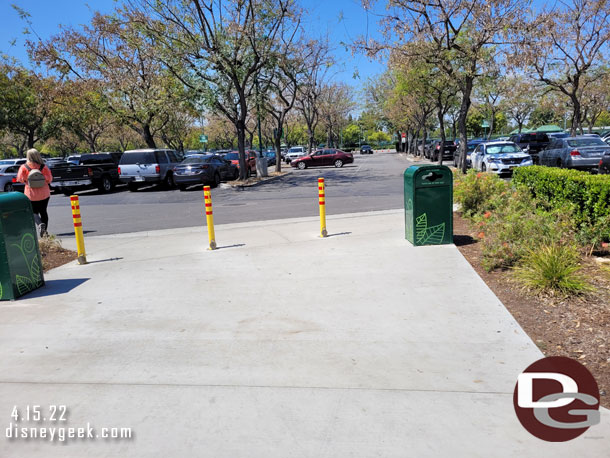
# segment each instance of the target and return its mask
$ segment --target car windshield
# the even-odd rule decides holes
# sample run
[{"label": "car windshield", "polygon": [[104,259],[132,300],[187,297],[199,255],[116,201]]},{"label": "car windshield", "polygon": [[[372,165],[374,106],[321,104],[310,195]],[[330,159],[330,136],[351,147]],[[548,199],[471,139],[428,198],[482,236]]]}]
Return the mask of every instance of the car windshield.
[{"label": "car windshield", "polygon": [[298,147],[299,148],[291,148],[290,147],[289,152],[292,152],[299,153],[303,151],[302,148]]},{"label": "car windshield", "polygon": [[265,156],[270,157],[275,157],[275,152],[269,151],[265,152],[265,154],[264,152]]},{"label": "car windshield", "polygon": [[601,138],[597,137],[588,137],[584,138],[579,138],[567,140],[568,145],[571,147],[578,147],[601,146],[607,146]]},{"label": "car windshield", "polygon": [[0,160],[0,166],[5,165],[11,165],[15,164],[15,160],[11,160],[13,159],[9,160]]},{"label": "car windshield", "polygon": [[155,156],[153,152],[133,152],[129,153],[125,153],[121,158],[120,164],[151,164],[156,163]]},{"label": "car windshield", "polygon": [[499,145],[491,145],[487,146],[486,151],[487,154],[492,154],[517,153],[522,151],[517,145],[513,144],[501,144]]},{"label": "car windshield", "polygon": [[227,160],[238,160],[239,158],[239,154],[237,153],[231,152],[233,153],[227,153],[222,157]]}]

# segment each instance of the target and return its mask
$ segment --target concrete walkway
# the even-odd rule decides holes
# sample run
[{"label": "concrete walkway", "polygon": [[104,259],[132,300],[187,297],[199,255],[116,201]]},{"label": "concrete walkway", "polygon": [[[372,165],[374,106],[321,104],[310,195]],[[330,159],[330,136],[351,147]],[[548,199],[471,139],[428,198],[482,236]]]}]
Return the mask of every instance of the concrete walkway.
[{"label": "concrete walkway", "polygon": [[[87,238],[88,266],[69,264],[46,275],[47,286],[16,302],[0,304],[0,430],[5,433],[13,407],[67,405],[69,426],[132,427],[132,440],[75,440],[65,445],[36,440],[0,440],[0,457],[44,457],[329,457],[602,457],[610,452],[610,414],[603,409],[601,423],[573,442],[554,444],[537,440],[522,428],[513,411],[512,394],[518,373],[543,356],[454,246],[414,248],[404,240],[402,212],[391,211],[329,217],[329,239],[317,239],[317,218],[217,226],[218,251],[206,251],[205,227]],[[46,420],[40,426],[63,426]]]}]

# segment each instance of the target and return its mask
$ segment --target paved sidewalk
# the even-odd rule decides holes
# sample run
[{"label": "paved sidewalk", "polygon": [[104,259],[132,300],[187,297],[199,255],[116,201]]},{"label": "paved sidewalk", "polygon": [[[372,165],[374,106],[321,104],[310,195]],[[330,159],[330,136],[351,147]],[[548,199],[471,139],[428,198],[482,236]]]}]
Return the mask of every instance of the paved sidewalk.
[{"label": "paved sidewalk", "polygon": [[390,211],[329,217],[329,239],[319,239],[317,218],[226,225],[215,228],[220,250],[209,252],[205,227],[87,238],[88,266],[67,265],[46,274],[47,286],[14,303],[0,303],[0,430],[5,433],[13,406],[66,404],[70,426],[131,427],[135,435],[130,441],[76,440],[66,446],[37,440],[0,440],[1,458],[54,457],[329,457],[602,457],[610,451],[610,414],[604,408],[601,423],[573,442],[555,444],[539,441],[521,428],[512,408],[512,393],[518,373],[543,356],[454,246],[414,248],[404,240],[402,211]]}]

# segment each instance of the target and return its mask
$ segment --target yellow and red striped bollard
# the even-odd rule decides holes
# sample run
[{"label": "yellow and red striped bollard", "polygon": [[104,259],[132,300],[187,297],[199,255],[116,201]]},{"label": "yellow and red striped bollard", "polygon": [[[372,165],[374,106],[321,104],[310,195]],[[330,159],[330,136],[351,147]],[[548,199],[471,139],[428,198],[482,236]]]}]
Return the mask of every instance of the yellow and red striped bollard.
[{"label": "yellow and red striped bollard", "polygon": [[77,259],[79,264],[87,264],[85,249],[84,238],[82,226],[82,221],[80,211],[79,198],[75,195],[70,196],[70,197],[73,220],[74,229],[76,241],[77,249]]},{"label": "yellow and red striped bollard", "polygon": [[325,197],[325,187],[324,178],[319,177],[318,180],[319,199],[320,223],[320,237],[327,237],[326,220]]},{"label": "yellow and red striped bollard", "polygon": [[209,249],[213,250],[217,248],[215,237],[214,227],[213,212],[211,195],[210,186],[204,186],[205,213],[209,239]]}]

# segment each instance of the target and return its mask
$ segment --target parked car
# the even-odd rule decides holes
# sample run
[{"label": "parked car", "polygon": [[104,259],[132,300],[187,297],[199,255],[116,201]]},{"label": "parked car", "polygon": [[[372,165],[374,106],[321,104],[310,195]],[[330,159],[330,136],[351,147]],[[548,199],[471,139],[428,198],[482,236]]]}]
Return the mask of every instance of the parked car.
[{"label": "parked car", "polygon": [[552,133],[547,133],[547,135],[549,138],[549,140],[551,140],[555,138],[565,138],[569,137],[569,134],[565,132],[550,132]]},{"label": "parked car", "polygon": [[225,159],[218,155],[199,155],[191,155],[174,168],[174,178],[178,188],[182,191],[186,190],[189,186],[195,185],[208,184],[215,187],[219,185],[221,181],[234,180],[239,177],[238,167],[229,160]]},{"label": "parked car", "polygon": [[610,146],[599,137],[579,136],[560,139],[554,139],[548,147],[540,153],[540,164],[553,167],[560,167],[590,170],[598,168],[600,160],[606,153],[610,152]]},{"label": "parked car", "polygon": [[291,162],[291,166],[302,170],[308,167],[325,166],[329,166],[333,165],[338,168],[343,167],[344,164],[354,163],[353,153],[346,153],[337,149],[328,149],[324,149],[318,150],[309,155],[297,158]]},{"label": "parked car", "polygon": [[371,146],[369,145],[362,145],[360,148],[360,154],[373,154],[373,150]]},{"label": "parked car", "polygon": [[[466,164],[467,168],[472,168],[471,155],[472,153],[478,145],[486,141],[482,139],[473,139],[467,142],[467,153]],[[459,158],[459,143],[460,142],[456,141],[456,152],[454,152],[453,163],[455,167],[460,167]]]},{"label": "parked car", "polygon": [[453,159],[454,154],[456,150],[456,146],[453,140],[446,140],[444,144],[445,145],[441,145],[441,141],[439,140],[434,142],[431,146],[429,150],[428,157],[433,161],[438,161],[440,153],[442,148],[443,159]]},{"label": "parked car", "polygon": [[499,175],[511,175],[515,167],[517,167],[533,165],[532,157],[521,149],[519,146],[512,142],[502,142],[492,141],[479,144],[471,155],[472,165],[475,170],[494,172]]},{"label": "parked car", "polygon": [[141,149],[126,151],[121,158],[118,169],[121,182],[126,183],[130,191],[135,191],[141,186],[147,184],[157,184],[162,183],[168,188],[173,188],[175,184],[173,173],[173,168],[179,164],[183,158],[176,151],[167,149]]},{"label": "parked car", "polygon": [[80,155],[72,155],[67,157],[66,161],[72,163],[76,165],[79,165],[80,163]]},{"label": "parked car", "polygon": [[16,177],[20,167],[20,165],[11,164],[9,165],[4,165],[0,164],[0,191],[7,192],[13,192],[15,189]]},{"label": "parked car", "polygon": [[69,162],[57,163],[52,166],[53,180],[52,184],[53,189],[63,192],[65,195],[69,195],[76,191],[96,188],[101,192],[110,192],[120,181],[119,177],[118,166],[122,153],[108,153],[100,153],[82,154],[75,160],[79,163]]},{"label": "parked car", "polygon": [[4,159],[0,160],[0,166],[16,165],[20,165],[25,163],[27,159],[23,158],[12,158],[10,159]]},{"label": "parked car", "polygon": [[[256,152],[249,150],[245,150],[245,158],[247,166],[247,177],[256,174]],[[239,169],[239,151],[231,151],[233,152],[226,153],[222,155],[223,158],[230,161]]]},{"label": "parked car", "polygon": [[274,151],[269,150],[262,153],[267,160],[267,165],[268,167],[275,166],[276,164],[276,152]]},{"label": "parked car", "polygon": [[603,174],[610,174],[610,153],[605,153],[600,160],[598,166],[598,173]]},{"label": "parked car", "polygon": [[549,136],[545,133],[540,133],[534,132],[532,133],[524,133],[511,135],[509,140],[519,146],[523,151],[531,156],[535,164],[538,164],[539,152],[547,147],[550,142]]},{"label": "parked car", "polygon": [[307,148],[302,146],[296,146],[288,149],[285,156],[285,163],[290,164],[293,160],[306,155],[307,153]]}]

